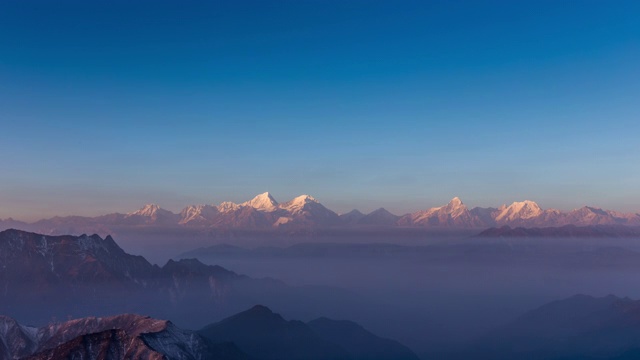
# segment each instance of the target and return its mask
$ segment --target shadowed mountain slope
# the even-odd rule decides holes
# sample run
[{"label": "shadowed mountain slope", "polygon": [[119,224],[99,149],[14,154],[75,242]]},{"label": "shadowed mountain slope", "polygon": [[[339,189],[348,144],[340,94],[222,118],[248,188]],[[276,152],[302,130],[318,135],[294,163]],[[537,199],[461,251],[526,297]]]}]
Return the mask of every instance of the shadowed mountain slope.
[{"label": "shadowed mountain slope", "polygon": [[394,341],[380,338],[367,331],[357,324],[347,321],[336,321],[322,318],[306,323],[294,320],[288,321],[264,306],[258,305],[248,310],[201,329],[199,333],[206,338],[215,342],[226,341],[234,342],[241,349],[256,359],[279,359],[283,360],[304,359],[345,359],[354,360],[359,359],[384,360],[417,360],[417,356],[406,347]]}]

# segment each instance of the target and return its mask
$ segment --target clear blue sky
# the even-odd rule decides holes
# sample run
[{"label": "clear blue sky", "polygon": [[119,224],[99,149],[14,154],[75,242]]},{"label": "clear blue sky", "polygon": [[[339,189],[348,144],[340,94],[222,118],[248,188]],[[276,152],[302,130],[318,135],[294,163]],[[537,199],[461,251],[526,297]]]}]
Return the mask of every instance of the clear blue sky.
[{"label": "clear blue sky", "polygon": [[398,214],[439,205],[458,195],[470,206],[489,206],[530,198],[546,208],[572,209],[586,204],[628,211],[640,211],[640,1],[331,1],[327,0],[255,1],[41,1],[1,0],[0,11],[0,217],[31,219],[58,214],[95,214],[131,210],[151,201],[175,211],[188,204],[244,200],[268,190],[281,202],[301,193],[311,194],[336,211],[385,207]]}]

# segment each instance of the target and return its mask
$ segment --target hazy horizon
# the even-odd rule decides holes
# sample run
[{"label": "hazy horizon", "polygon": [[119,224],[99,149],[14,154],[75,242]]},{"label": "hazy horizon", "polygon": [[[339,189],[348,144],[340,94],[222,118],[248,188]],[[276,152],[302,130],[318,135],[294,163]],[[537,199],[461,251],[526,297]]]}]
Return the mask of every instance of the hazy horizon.
[{"label": "hazy horizon", "polygon": [[[156,205],[175,214],[179,214],[185,207],[193,205],[210,205],[217,206],[224,202],[232,202],[237,204],[241,204],[261,194],[255,194],[239,200],[234,200],[225,199],[215,202],[208,202],[200,200],[195,200],[191,203],[186,203],[179,207],[168,208],[159,203],[152,201],[143,204],[139,204],[137,207],[126,209],[120,208],[111,210],[97,209],[93,212],[71,212],[67,213],[61,212],[55,212],[57,209],[52,209],[53,212],[48,215],[27,217],[23,218],[10,214],[15,214],[14,209],[4,210],[1,212],[9,214],[4,218],[0,212],[0,220],[5,219],[10,219],[27,222],[40,220],[52,217],[79,216],[88,216],[88,217],[105,215],[114,213],[127,214],[138,210],[148,205]],[[570,211],[580,208],[551,208],[539,203],[534,199],[517,199],[507,202],[499,204],[470,204],[458,196],[454,196],[446,200],[439,204],[426,204],[422,207],[403,211],[394,211],[394,207],[380,206],[376,206],[369,208],[352,208],[342,211],[338,210],[323,202],[322,199],[316,199],[330,210],[334,211],[338,215],[347,213],[353,210],[357,210],[365,214],[367,214],[378,209],[383,208],[395,215],[400,216],[420,211],[443,206],[449,203],[453,198],[458,198],[470,209],[477,207],[484,208],[496,208],[504,205],[508,206],[515,202],[531,201],[535,202],[543,209],[554,209],[562,211]],[[274,194],[269,192],[274,199],[280,203],[284,203],[302,195],[309,195],[315,198],[312,194],[300,194],[285,198],[276,197]],[[606,210],[621,211],[618,209],[613,209],[605,208],[592,204],[584,204],[579,207],[587,206]],[[633,210],[628,213],[639,213]]]}]

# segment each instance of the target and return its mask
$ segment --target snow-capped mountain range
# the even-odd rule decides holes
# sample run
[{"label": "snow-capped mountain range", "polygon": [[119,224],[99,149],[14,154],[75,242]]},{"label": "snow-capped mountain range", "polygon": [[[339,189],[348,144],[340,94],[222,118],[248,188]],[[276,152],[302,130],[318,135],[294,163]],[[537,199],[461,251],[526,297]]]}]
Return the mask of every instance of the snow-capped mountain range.
[{"label": "snow-capped mountain range", "polygon": [[399,216],[380,208],[368,214],[364,214],[357,210],[339,215],[327,208],[312,196],[301,195],[289,201],[280,203],[269,193],[265,192],[248,201],[238,204],[230,202],[224,202],[218,205],[189,205],[177,214],[162,208],[155,204],[149,204],[136,211],[125,214],[117,213],[94,217],[68,216],[41,220],[34,223],[26,223],[10,219],[0,221],[0,229],[12,227],[49,234],[76,233],[107,233],[115,227],[135,227],[146,226],[169,227],[199,227],[215,229],[259,229],[264,230],[321,228],[366,227],[401,227],[467,229],[482,229],[499,226],[538,227],[548,227],[570,225],[582,226],[599,225],[640,225],[640,213],[624,213],[587,206],[567,212],[554,209],[542,209],[535,201],[525,200],[494,208],[469,208],[456,196],[448,204]]}]

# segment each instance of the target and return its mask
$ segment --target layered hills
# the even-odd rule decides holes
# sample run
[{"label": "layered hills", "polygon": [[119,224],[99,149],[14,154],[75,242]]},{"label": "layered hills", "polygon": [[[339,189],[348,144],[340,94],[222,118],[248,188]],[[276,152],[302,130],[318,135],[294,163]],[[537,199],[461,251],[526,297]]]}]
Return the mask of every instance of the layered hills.
[{"label": "layered hills", "polygon": [[290,359],[316,359],[330,360],[334,359],[357,360],[417,360],[418,358],[411,350],[395,341],[378,337],[355,323],[348,321],[338,321],[320,317],[307,323],[295,320],[286,320],[280,315],[263,306],[258,305],[248,310],[203,328],[199,332],[203,337],[215,342],[232,342],[252,357],[261,360]]},{"label": "layered hills", "polygon": [[585,295],[576,295],[571,297],[551,302],[526,313],[482,338],[467,351],[478,359],[512,359],[517,358],[542,359],[637,359],[640,352],[640,301],[610,295],[603,297],[596,297]]},{"label": "layered hills", "polygon": [[321,299],[336,298],[340,294],[320,289],[303,291],[272,279],[255,279],[229,271],[219,266],[206,265],[194,259],[170,260],[162,267],[150,264],[145,258],[128,254],[121,249],[111,237],[102,238],[98,235],[64,236],[50,236],[16,230],[7,230],[0,233],[0,313],[34,323],[40,323],[56,318],[95,316],[103,316],[128,312],[149,314],[155,317],[174,319],[182,324],[195,327],[203,325],[206,320],[210,321],[231,314],[258,303],[276,303],[285,306],[299,303],[301,298],[311,295]]},{"label": "layered hills", "polygon": [[266,360],[273,359],[288,360],[309,359],[376,360],[418,360],[417,356],[408,348],[393,340],[378,337],[353,322],[319,318],[307,323],[295,320],[288,321],[264,306],[256,305],[250,309],[205,327],[197,332],[179,328],[171,322],[133,314],[123,314],[106,317],[89,317],[60,322],[52,322],[40,327],[25,326],[10,317],[0,316],[0,359],[44,360],[88,359],[105,360],[204,360],[208,359],[231,360]]}]

